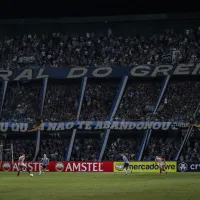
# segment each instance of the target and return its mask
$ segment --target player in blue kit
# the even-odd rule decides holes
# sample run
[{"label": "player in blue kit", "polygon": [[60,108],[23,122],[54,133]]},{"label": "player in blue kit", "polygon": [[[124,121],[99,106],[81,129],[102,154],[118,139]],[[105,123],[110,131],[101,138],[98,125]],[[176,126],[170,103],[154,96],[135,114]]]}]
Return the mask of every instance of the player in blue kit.
[{"label": "player in blue kit", "polygon": [[44,154],[42,160],[41,158],[42,165],[41,172],[40,170],[39,175],[43,174],[44,176],[44,172],[47,167],[48,163],[49,165],[49,160],[46,155],[47,154]]},{"label": "player in blue kit", "polygon": [[119,154],[121,155],[124,162],[124,168],[123,168],[126,174],[127,174],[128,171],[132,172],[133,171],[129,169],[129,164],[130,166],[128,159],[124,154]]}]

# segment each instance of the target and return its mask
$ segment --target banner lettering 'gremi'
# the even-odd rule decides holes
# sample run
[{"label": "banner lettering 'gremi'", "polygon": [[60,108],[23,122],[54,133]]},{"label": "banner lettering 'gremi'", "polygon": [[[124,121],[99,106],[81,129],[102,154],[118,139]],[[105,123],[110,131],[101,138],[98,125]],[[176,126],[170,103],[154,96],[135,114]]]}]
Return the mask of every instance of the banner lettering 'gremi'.
[{"label": "banner lettering 'gremi'", "polygon": [[74,79],[84,77],[102,78],[111,77],[131,76],[136,77],[155,77],[159,76],[178,75],[200,75],[200,62],[195,64],[188,64],[168,65],[164,64],[156,66],[143,65],[135,66],[128,66],[120,67],[122,66],[104,67],[77,67],[43,68],[19,69],[14,70],[6,69],[0,69],[0,80],[11,81],[28,80],[45,78],[50,77],[48,78],[67,79]]},{"label": "banner lettering 'gremi'", "polygon": [[[144,122],[143,121],[139,122],[130,122],[108,121],[76,121],[74,122],[45,122],[40,125],[37,130],[48,131],[63,131],[73,129],[75,128],[85,130],[93,130],[91,129],[98,130],[104,129],[123,130],[144,130],[148,129],[159,130],[166,130],[170,129],[173,130],[177,130],[180,128],[184,128],[189,126],[189,123],[177,122],[156,122],[152,121]],[[32,128],[32,124],[25,123],[5,122],[0,122],[0,132],[14,131],[15,132],[29,132],[30,128],[30,125]],[[36,131],[36,129],[33,130]]]}]

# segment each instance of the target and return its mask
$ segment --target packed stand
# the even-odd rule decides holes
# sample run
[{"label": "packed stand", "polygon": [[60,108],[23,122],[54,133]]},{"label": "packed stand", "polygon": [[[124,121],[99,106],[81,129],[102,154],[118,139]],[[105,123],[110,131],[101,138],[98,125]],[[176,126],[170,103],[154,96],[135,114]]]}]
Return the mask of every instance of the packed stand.
[{"label": "packed stand", "polygon": [[190,137],[185,145],[186,146],[184,146],[179,158],[180,161],[186,161],[184,162],[191,161],[200,161],[200,144],[199,129],[198,131],[197,129],[195,134],[194,131],[192,131]]},{"label": "packed stand", "polygon": [[65,121],[75,121],[77,118],[80,94],[80,85],[76,84],[67,84],[69,83],[62,84],[54,83],[49,83],[47,87],[47,89],[45,99],[44,109],[43,113],[43,117],[45,121],[56,121],[60,122]]},{"label": "packed stand", "polygon": [[106,120],[111,110],[112,105],[114,101],[119,86],[115,83],[105,83],[103,80],[102,82],[96,83],[89,83],[87,84],[84,96],[82,108],[80,116],[80,120]]},{"label": "packed stand", "polygon": [[12,160],[11,145],[12,143],[13,145],[13,159],[14,161],[18,161],[18,158],[22,155],[20,154],[25,153],[26,155],[26,160],[28,161],[32,161],[34,158],[35,154],[36,142],[33,140],[8,140],[4,139],[6,140],[1,140],[0,143],[1,144],[3,145],[3,151],[2,160],[5,161],[10,161]]},{"label": "packed stand", "polygon": [[116,113],[115,120],[147,120],[151,119],[153,110],[155,106],[156,101],[158,100],[161,88],[161,82],[156,80],[146,81],[142,81],[138,82],[130,81],[125,89],[124,94],[121,100],[120,104]]},{"label": "packed stand", "polygon": [[160,81],[157,80],[153,81],[154,80],[149,81],[143,80],[139,82],[130,82],[125,89],[124,93],[117,111],[115,116],[115,120],[141,120],[172,121],[180,121],[191,122],[196,118],[198,114],[197,109],[200,102],[200,81],[193,78],[193,80],[185,80],[187,79],[179,80],[171,80],[168,84],[165,92],[159,106],[153,116],[153,112],[157,101],[158,101],[161,90],[162,84],[164,80]]},{"label": "packed stand", "polygon": [[[174,138],[169,138],[165,139],[161,138],[155,138],[157,137],[150,139],[149,143],[147,147],[147,150],[143,159],[148,161],[155,160],[155,157],[159,155],[164,155],[166,160],[173,160],[180,147],[180,143],[179,143],[175,141],[174,142]],[[178,146],[175,145],[179,144],[178,145]]]},{"label": "packed stand", "polygon": [[157,113],[156,116],[159,120],[164,121],[168,120],[169,121],[184,121],[188,122],[194,120],[196,116],[196,110],[200,102],[200,81],[196,80],[189,80],[173,81],[174,80],[170,81],[168,85],[161,103]]},{"label": "packed stand", "polygon": [[182,129],[182,130],[175,132],[177,131],[172,131],[170,134],[165,132],[157,132],[157,136],[156,134],[155,136],[153,131],[152,134],[149,140],[148,144],[145,148],[143,155],[143,160],[150,161],[155,160],[155,157],[158,156],[162,156],[166,159],[164,160],[174,160],[177,155],[178,152],[182,143],[187,132],[187,129]]},{"label": "packed stand", "polygon": [[15,82],[11,83],[11,81],[8,85],[5,97],[1,118],[2,121],[12,121],[29,122],[33,121],[39,116],[41,111],[42,94],[41,87],[42,89],[42,85],[41,81],[40,84],[35,82],[28,82],[22,83],[24,82]]},{"label": "packed stand", "polygon": [[74,143],[70,160],[73,161],[95,161],[97,160],[100,153],[100,142],[101,142],[100,138],[96,138],[90,137],[89,138],[85,137],[86,138],[79,138],[75,139]]},{"label": "packed stand", "polygon": [[121,161],[122,159],[121,155],[119,154],[124,154],[126,155],[128,159],[133,161],[136,160],[137,154],[140,146],[140,142],[141,142],[139,137],[137,138],[135,138],[132,134],[129,136],[121,136],[113,137],[110,139],[109,139],[103,156],[103,160],[114,161]]},{"label": "packed stand", "polygon": [[193,63],[198,62],[200,57],[200,28],[192,30],[192,29],[179,33],[173,30],[167,30],[160,34],[156,34],[149,36],[136,36],[122,37],[114,33],[109,29],[106,35],[91,33],[87,33],[82,36],[71,36],[61,33],[37,34],[33,33],[25,34],[22,36],[5,37],[5,39],[0,42],[0,64],[1,68],[15,68],[26,67],[31,65],[43,67],[87,66],[105,66],[128,65],[148,64],[171,63],[173,64],[182,62]]},{"label": "packed stand", "polygon": [[[53,138],[43,139],[40,142],[40,150],[38,154],[38,160],[41,160],[41,157],[44,155],[42,154],[47,154],[48,158],[52,161],[65,161],[66,159],[66,153],[68,142],[68,140],[66,139],[61,138],[57,137],[51,137]],[[56,133],[55,135],[57,135]]]}]

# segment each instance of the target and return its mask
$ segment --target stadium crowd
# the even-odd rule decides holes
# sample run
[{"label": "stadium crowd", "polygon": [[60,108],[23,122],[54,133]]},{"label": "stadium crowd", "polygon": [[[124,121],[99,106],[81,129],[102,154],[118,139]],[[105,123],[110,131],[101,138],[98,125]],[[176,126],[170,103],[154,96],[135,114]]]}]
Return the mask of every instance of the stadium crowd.
[{"label": "stadium crowd", "polygon": [[79,102],[80,90],[80,85],[76,84],[71,84],[67,82],[59,83],[54,83],[56,82],[52,83],[49,83],[47,88],[43,112],[43,119],[46,121],[75,121],[77,118],[77,114]]},{"label": "stadium crowd", "polygon": [[[31,33],[21,36],[5,37],[0,44],[0,61],[1,68],[33,67],[51,67],[84,66],[132,65],[143,64],[175,63],[186,62],[197,62],[200,57],[200,50],[199,46],[200,38],[200,28],[192,30],[192,29],[179,33],[174,30],[166,30],[161,34],[155,34],[151,36],[134,36],[120,37],[109,28],[107,35],[102,35],[91,33],[86,33],[85,36],[71,36],[60,33],[38,34]],[[147,120],[151,119],[158,120],[189,120],[194,118],[194,113],[199,101],[199,80],[193,81],[192,79],[187,81],[170,81],[159,108],[156,113],[152,116],[155,106],[162,88],[163,80],[135,81],[128,82],[115,117],[116,120]],[[41,110],[41,101],[42,87],[34,82],[8,86],[1,116],[2,120],[32,121],[42,113],[43,117],[46,121],[71,121],[76,120],[80,93],[80,85],[74,84],[65,84],[52,82],[48,84],[44,105],[43,112]],[[119,86],[108,82],[96,83],[91,81],[86,86],[80,117],[81,120],[103,120],[107,119],[109,113],[117,90]],[[9,105],[12,101],[12,106]]]},{"label": "stadium crowd", "polygon": [[[194,120],[199,113],[198,108],[200,100],[200,80],[191,80],[182,81],[178,80],[170,80],[158,108],[154,114],[155,105],[159,98],[162,90],[162,82],[156,80],[135,82],[130,80],[125,89],[114,119],[117,121],[126,120],[145,120],[168,121],[183,121],[188,122]],[[76,84],[48,83],[43,109],[42,113],[42,83],[35,82],[19,83],[15,84],[9,83],[7,89],[1,115],[2,121],[9,121],[32,122],[39,116],[41,115],[44,121],[73,121],[77,120],[77,115],[79,106],[80,94],[80,85]],[[107,119],[119,88],[119,84],[107,83],[100,83],[90,82],[86,87],[79,120],[105,120]]]},{"label": "stadium crowd", "polygon": [[47,154],[50,160],[57,161],[65,160],[66,151],[67,147],[68,141],[67,139],[57,138],[52,137],[50,138],[41,140],[40,145],[40,150],[37,156],[39,161],[43,155],[43,154]]},{"label": "stadium crowd", "polygon": [[[12,157],[14,161],[17,161],[19,157],[20,157],[22,153],[25,153],[26,155],[26,159],[30,161],[32,161],[34,158],[36,145],[36,141],[34,140],[26,139],[28,140],[18,140],[14,139],[14,140],[1,139],[0,142],[0,159],[2,159],[4,161],[12,161]],[[13,158],[12,156],[12,152],[11,143],[13,146]]]},{"label": "stadium crowd", "polygon": [[165,157],[166,160],[173,160],[175,159],[177,155],[184,138],[187,132],[187,129],[179,129],[181,130],[170,132],[156,132],[152,131],[152,133],[148,143],[144,151],[143,156],[143,160],[148,160],[146,161],[155,160],[156,155],[160,155],[164,157]]},{"label": "stadium crowd", "polygon": [[[110,28],[107,35],[101,35],[87,32],[85,36],[71,36],[59,33],[43,34],[42,35],[31,33],[20,36],[6,37],[0,43],[0,68],[7,69],[11,69],[33,67],[53,67],[94,66],[98,67],[105,66],[114,66],[118,65],[125,66],[140,65],[144,64],[153,65],[164,63],[166,64],[191,63],[199,62],[200,57],[200,28],[192,30],[186,30],[182,33],[177,33],[173,30],[167,30],[160,34],[156,34],[149,36],[136,36],[122,37],[113,32]],[[186,80],[182,80],[172,77],[169,81],[168,85],[160,102],[159,107],[155,110],[155,106],[163,89],[164,79],[138,80],[129,80],[126,86],[114,119],[121,121],[128,120],[185,121],[193,121],[196,117],[196,110],[200,101],[200,83],[198,79],[190,78]],[[79,105],[81,84],[66,82],[59,82],[51,79],[47,85],[46,95],[44,99],[43,94],[42,81],[13,82],[9,82],[6,90],[4,102],[2,102],[1,121],[16,121],[27,122],[34,121],[40,114],[45,121],[76,121]],[[79,120],[107,120],[119,86],[120,85],[110,81],[106,81],[98,82],[91,80],[86,85],[80,116]],[[109,140],[104,156],[104,160],[118,160],[120,151],[126,153],[130,159],[135,161],[141,140],[130,137],[118,136]],[[157,137],[152,137],[145,151],[143,160],[152,160],[156,154],[164,154],[169,159],[173,159],[182,141],[182,137],[175,141],[172,137],[161,138]],[[71,160],[96,160],[99,154],[100,148],[100,139],[86,138],[76,138],[73,148]],[[47,151],[51,160],[61,160],[66,159],[66,150],[67,146],[62,139],[41,140],[40,150],[39,154]],[[16,159],[21,151],[26,151],[30,160],[35,156],[34,142],[28,141],[21,142],[17,140],[13,142],[15,152],[17,152],[13,159]],[[187,159],[198,150],[199,143],[195,141],[194,145],[188,142],[188,149],[183,151],[180,160]],[[9,155],[4,152],[4,159],[8,159]],[[200,157],[197,156],[192,159],[199,159]]]},{"label": "stadium crowd", "polygon": [[197,111],[200,101],[200,81],[198,80],[192,80],[178,81],[174,81],[172,80],[169,84],[167,88],[162,102],[161,103],[162,109],[161,107],[159,113],[158,111],[158,116],[162,121],[166,120],[177,121],[184,121],[188,122],[193,121],[198,113]]},{"label": "stadium crowd", "polygon": [[168,63],[191,62],[195,62],[199,61],[200,55],[200,28],[184,30],[181,34],[172,29],[163,31],[161,34],[156,34],[149,36],[143,36],[133,35],[125,37],[122,37],[116,33],[113,33],[111,29],[108,29],[107,35],[104,35],[96,33],[87,33],[81,36],[71,36],[64,33],[44,33],[42,34],[30,33],[19,36],[10,37],[6,36],[0,43],[0,64],[1,68],[9,69],[25,67],[32,65],[36,65],[42,67],[54,67],[77,66],[104,66],[150,64]]},{"label": "stadium crowd", "polygon": [[191,135],[184,147],[179,158],[180,161],[200,161],[200,153],[199,155],[200,145],[199,130],[196,130],[191,132]]},{"label": "stadium crowd", "polygon": [[96,138],[93,138],[92,136],[88,138],[87,137],[77,138],[74,142],[74,143],[70,160],[73,161],[83,161],[87,160],[89,161],[93,161],[97,160],[100,152],[100,144],[101,140]]},{"label": "stadium crowd", "polygon": [[155,104],[159,96],[161,88],[161,82],[156,80],[140,81],[135,82],[130,80],[130,82],[128,83],[118,109],[115,118],[115,120],[147,120],[151,118],[154,107]]},{"label": "stadium crowd", "polygon": [[3,105],[3,109],[1,115],[1,120],[4,121],[22,121],[20,122],[34,121],[40,114],[42,98],[42,90],[41,92],[42,85],[37,82],[33,81],[34,82],[25,82],[27,83],[19,82],[13,82],[15,83],[9,82],[6,93],[5,100]]},{"label": "stadium crowd", "polygon": [[[9,139],[1,137],[0,144],[0,160],[2,154],[2,160],[12,160],[11,145],[13,143],[13,158],[16,162],[21,153],[26,153],[26,160],[32,161],[32,160],[36,159],[39,161],[44,153],[48,154],[49,159],[53,161],[62,161],[66,160],[69,146],[70,137],[60,136],[57,132],[46,137],[41,139],[40,144],[39,152],[36,152],[36,140],[26,139],[22,139],[18,140],[14,139]],[[147,161],[153,161],[157,155],[161,155],[165,157],[166,160],[174,160],[179,150],[182,143],[187,132],[187,129],[179,129],[181,130],[173,131],[169,132],[163,131],[152,132],[151,136],[147,145],[144,149],[142,160]],[[130,133],[124,132],[119,134],[115,134],[115,132],[111,132],[104,154],[102,160],[107,161],[114,161],[112,160],[121,161],[121,153],[125,154],[130,160],[134,161],[138,159],[140,149],[145,132],[141,131],[140,132]],[[103,132],[100,136],[93,136],[97,133],[93,132],[90,136],[84,136],[77,135],[74,141],[70,159],[72,161],[97,161],[99,157],[100,153],[101,140]],[[197,129],[195,129],[195,134],[193,130],[190,137],[188,141],[184,147],[179,157],[179,161],[200,161],[200,156],[199,152],[200,146],[199,138]],[[1,148],[2,144],[4,146]]]},{"label": "stadium crowd", "polygon": [[[122,159],[120,155],[122,153],[126,155],[130,160],[136,160],[138,151],[140,146],[141,138],[142,137],[136,136],[138,137],[132,136],[131,132],[129,135],[122,136],[124,135],[113,135],[111,132],[110,138],[108,141],[103,157],[103,160],[108,160],[110,161],[115,160],[119,161]],[[143,135],[143,133],[140,134]],[[125,132],[124,134],[126,134]]]},{"label": "stadium crowd", "polygon": [[105,120],[107,119],[109,114],[119,86],[119,85],[114,83],[96,82],[98,83],[94,82],[92,83],[88,83],[88,84],[85,91],[83,103],[80,118],[80,120],[86,121],[87,120]]}]

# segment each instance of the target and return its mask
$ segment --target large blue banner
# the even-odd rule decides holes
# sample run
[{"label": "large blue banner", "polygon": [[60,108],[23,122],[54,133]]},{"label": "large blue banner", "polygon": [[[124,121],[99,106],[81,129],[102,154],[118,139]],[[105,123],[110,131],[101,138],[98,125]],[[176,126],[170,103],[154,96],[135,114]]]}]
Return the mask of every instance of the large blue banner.
[{"label": "large blue banner", "polygon": [[200,62],[195,64],[188,64],[170,65],[164,64],[156,66],[143,65],[133,66],[124,66],[102,67],[77,67],[55,68],[41,68],[19,69],[14,70],[6,69],[0,69],[0,80],[10,81],[27,80],[46,78],[69,79],[75,79],[83,77],[105,78],[110,77],[120,77],[124,76],[141,77],[155,77],[159,76],[178,75],[200,75]]},{"label": "large blue banner", "polygon": [[185,128],[189,126],[189,123],[181,122],[169,122],[141,121],[129,121],[125,122],[119,121],[75,121],[73,122],[47,122],[41,123],[36,129],[35,127],[37,126],[33,123],[1,122],[0,123],[0,132],[14,131],[15,132],[28,132],[35,131],[39,129],[42,131],[65,131],[70,130],[76,128],[76,129],[85,130],[103,130],[107,129],[116,130],[145,130],[149,129],[158,130],[177,130],[180,128]]}]

